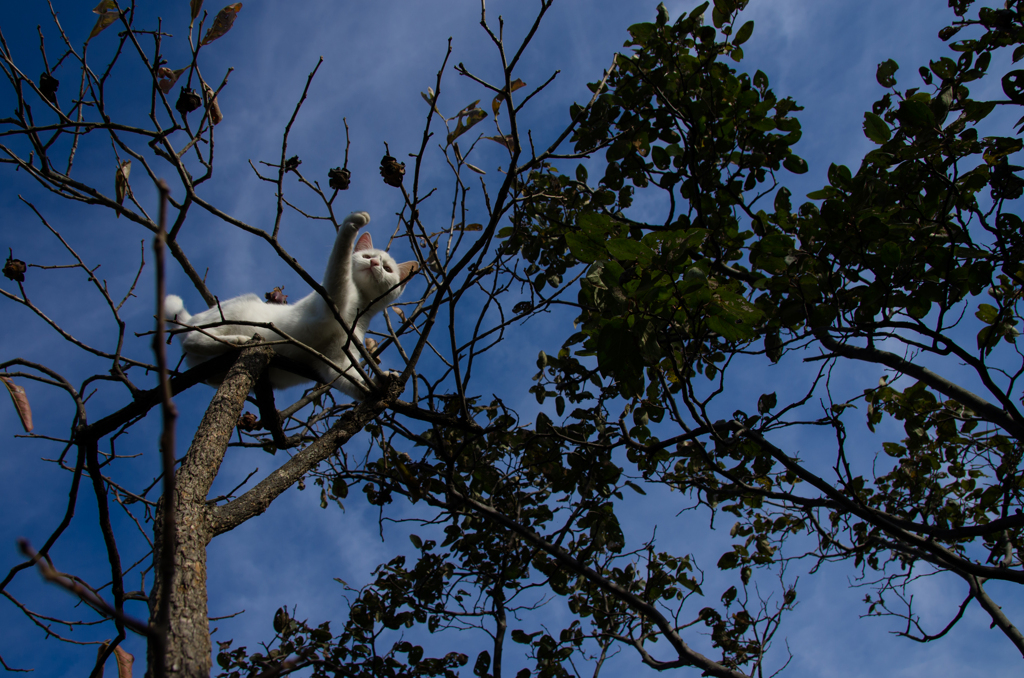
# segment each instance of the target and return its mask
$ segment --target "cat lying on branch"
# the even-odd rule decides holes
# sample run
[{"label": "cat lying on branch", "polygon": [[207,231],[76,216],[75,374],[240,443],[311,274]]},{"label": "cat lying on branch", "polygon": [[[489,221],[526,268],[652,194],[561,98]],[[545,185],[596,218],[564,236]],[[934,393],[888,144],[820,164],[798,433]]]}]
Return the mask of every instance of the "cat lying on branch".
[{"label": "cat lying on branch", "polygon": [[[168,295],[164,301],[164,317],[180,325],[204,329],[180,333],[186,363],[191,367],[225,352],[232,345],[245,344],[257,332],[272,341],[288,339],[302,344],[316,353],[290,343],[276,344],[275,351],[308,368],[323,382],[356,399],[361,399],[366,389],[365,378],[358,368],[359,350],[372,317],[399,298],[408,280],[419,270],[416,261],[399,264],[385,251],[373,248],[371,234],[365,233],[356,240],[357,231],[371,220],[367,212],[354,212],[346,218],[338,232],[322,284],[340,311],[345,326],[340,325],[324,299],[316,290],[294,304],[266,303],[253,293],[226,300],[205,311],[190,316],[178,295]],[[278,369],[271,369],[270,379],[274,388],[284,388],[308,382],[306,377]],[[231,323],[273,324],[273,329],[264,329],[248,324]],[[327,358],[333,366],[324,361],[317,353]]]}]

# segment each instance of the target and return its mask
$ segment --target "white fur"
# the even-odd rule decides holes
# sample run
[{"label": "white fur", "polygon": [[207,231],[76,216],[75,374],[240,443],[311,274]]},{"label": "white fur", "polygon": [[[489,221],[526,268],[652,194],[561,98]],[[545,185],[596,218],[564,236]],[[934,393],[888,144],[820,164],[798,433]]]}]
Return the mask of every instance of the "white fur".
[{"label": "white fur", "polygon": [[[396,300],[404,289],[405,282],[418,268],[414,261],[397,264],[387,252],[373,248],[368,232],[355,241],[357,231],[371,220],[367,212],[355,212],[347,217],[339,230],[322,284],[338,308],[351,334],[345,332],[321,296],[315,291],[293,304],[267,304],[254,293],[232,298],[194,316],[188,314],[180,297],[169,294],[164,301],[164,316],[186,326],[203,327],[226,321],[271,323],[285,335],[327,357],[340,368],[340,372],[299,346],[282,344],[275,347],[277,352],[308,367],[325,383],[357,399],[362,397],[365,384],[361,371],[352,364],[360,355],[356,344],[362,344],[371,318]],[[278,340],[285,337],[266,328],[232,324],[207,327],[206,334],[193,330],[180,335],[187,364],[191,367],[226,351],[229,345],[245,344],[257,332],[266,340]],[[307,378],[275,368],[269,373],[273,388],[284,388],[308,382]]]}]

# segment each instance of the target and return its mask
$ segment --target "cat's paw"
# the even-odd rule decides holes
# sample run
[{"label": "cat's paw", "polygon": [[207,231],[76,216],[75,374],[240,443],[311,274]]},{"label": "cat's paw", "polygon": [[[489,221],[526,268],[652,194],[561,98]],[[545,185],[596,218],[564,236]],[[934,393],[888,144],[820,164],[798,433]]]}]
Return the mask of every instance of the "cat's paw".
[{"label": "cat's paw", "polygon": [[224,335],[219,337],[223,342],[234,345],[240,346],[246,344],[253,339],[253,336],[239,335]]},{"label": "cat's paw", "polygon": [[343,230],[344,229],[358,230],[370,222],[370,215],[364,211],[356,211],[347,216],[342,225]]}]

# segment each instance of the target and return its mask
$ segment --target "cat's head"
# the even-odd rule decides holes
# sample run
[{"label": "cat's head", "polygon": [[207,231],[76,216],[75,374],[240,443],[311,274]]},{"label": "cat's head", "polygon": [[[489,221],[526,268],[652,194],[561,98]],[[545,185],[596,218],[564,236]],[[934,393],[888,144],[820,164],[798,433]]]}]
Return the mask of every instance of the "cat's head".
[{"label": "cat's head", "polygon": [[352,278],[364,301],[373,303],[373,309],[381,309],[394,302],[403,292],[406,281],[418,271],[417,261],[410,261],[399,264],[385,250],[374,249],[370,233],[364,233],[359,238],[353,250]]}]

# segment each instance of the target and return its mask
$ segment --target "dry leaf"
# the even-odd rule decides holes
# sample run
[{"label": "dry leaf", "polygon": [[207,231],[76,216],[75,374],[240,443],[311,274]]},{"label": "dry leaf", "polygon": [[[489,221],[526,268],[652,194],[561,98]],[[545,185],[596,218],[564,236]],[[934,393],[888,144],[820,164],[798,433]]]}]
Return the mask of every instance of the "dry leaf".
[{"label": "dry leaf", "polygon": [[477,173],[483,175],[487,173],[483,170],[469,163],[465,163],[466,167]]},{"label": "dry leaf", "polygon": [[513,138],[511,134],[507,135],[501,136],[487,136],[483,138],[494,141],[502,145],[508,149],[512,151]]},{"label": "dry leaf", "polygon": [[399,317],[402,321],[403,323],[406,322],[406,318],[404,313],[401,308],[397,307],[392,307],[392,309]]},{"label": "dry leaf", "polygon": [[[131,164],[131,160],[124,160],[115,174],[115,184],[116,198],[119,205],[123,205],[124,200],[130,192],[130,188],[128,180],[130,174]],[[120,211],[117,212],[117,219],[120,215]]]},{"label": "dry leaf", "polygon": [[203,0],[190,0],[191,20],[194,21],[199,14],[202,8]]},{"label": "dry leaf", "polygon": [[[501,91],[492,101],[492,111],[495,116],[498,115],[502,101],[506,98],[506,94]],[[510,90],[513,92],[525,86],[527,84],[520,79],[517,79],[510,84]]]},{"label": "dry leaf", "polygon": [[479,223],[472,223],[463,226],[459,228],[459,230],[466,231],[483,231],[483,226]]},{"label": "dry leaf", "polygon": [[180,77],[189,67],[176,70],[172,70],[166,67],[162,67],[158,69],[158,86],[164,94],[167,94]]},{"label": "dry leaf", "polygon": [[25,432],[31,432],[33,428],[32,414],[25,390],[20,386],[16,384],[8,377],[0,376],[0,380],[4,383],[10,394],[12,401],[19,416]]},{"label": "dry leaf", "polygon": [[[368,352],[373,353],[376,349],[378,345],[376,341],[370,337],[365,337],[364,342],[365,346]],[[372,356],[377,364],[380,364],[380,359],[374,356]]]},{"label": "dry leaf", "polygon": [[[132,668],[134,660],[134,656],[125,651],[120,646],[114,647],[114,654],[118,668],[118,678],[132,678]],[[98,657],[102,656],[109,644],[109,641],[101,644],[98,649]]]},{"label": "dry leaf", "polygon": [[216,16],[213,24],[204,37],[200,44],[204,46],[221,37],[229,31],[233,24],[239,11],[242,7],[242,3],[238,2],[227,6],[220,10]]},{"label": "dry leaf", "polygon": [[210,120],[213,125],[217,125],[223,120],[223,116],[217,101],[217,97],[212,89],[208,85],[204,83],[203,88],[207,106],[209,113]]}]

